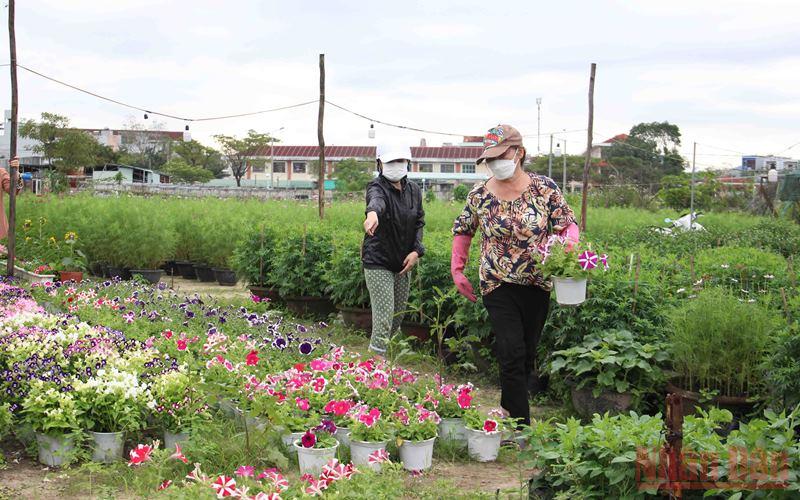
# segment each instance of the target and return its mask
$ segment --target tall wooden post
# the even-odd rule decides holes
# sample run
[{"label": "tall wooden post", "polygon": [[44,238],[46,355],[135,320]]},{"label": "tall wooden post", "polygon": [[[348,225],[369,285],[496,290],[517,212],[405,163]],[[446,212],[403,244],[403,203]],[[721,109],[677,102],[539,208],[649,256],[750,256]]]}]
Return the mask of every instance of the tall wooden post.
[{"label": "tall wooden post", "polygon": [[[10,58],[11,96],[11,108],[10,139],[9,162],[17,156],[18,97],[16,44],[15,33],[15,0],[9,0],[8,7],[8,23]],[[18,169],[9,165],[10,186],[9,201],[7,276],[14,276],[16,217],[16,196]]]},{"label": "tall wooden post", "polygon": [[586,230],[587,204],[589,171],[591,164],[591,153],[593,136],[594,88],[596,68],[596,63],[592,63],[591,67],[589,91],[589,111],[587,137],[587,145],[585,162],[583,174],[582,193],[580,228],[582,232]]},{"label": "tall wooden post", "polygon": [[324,210],[325,200],[324,183],[326,166],[325,161],[325,145],[323,131],[324,110],[325,98],[325,67],[324,54],[319,54],[320,81],[320,96],[319,101],[318,124],[319,159],[318,184],[319,210],[319,218],[324,219]]}]

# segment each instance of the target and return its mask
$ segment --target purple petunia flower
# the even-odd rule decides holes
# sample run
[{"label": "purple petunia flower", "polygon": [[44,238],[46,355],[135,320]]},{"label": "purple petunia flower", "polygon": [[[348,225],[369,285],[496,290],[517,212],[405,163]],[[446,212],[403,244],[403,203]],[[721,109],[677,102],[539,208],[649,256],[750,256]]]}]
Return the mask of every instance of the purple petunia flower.
[{"label": "purple petunia flower", "polygon": [[278,337],[273,341],[272,345],[276,348],[282,350],[286,348],[287,346],[287,340],[282,337]]},{"label": "purple petunia flower", "polygon": [[311,353],[314,349],[313,345],[309,342],[307,341],[303,341],[299,346],[299,350],[301,354],[307,355]]}]

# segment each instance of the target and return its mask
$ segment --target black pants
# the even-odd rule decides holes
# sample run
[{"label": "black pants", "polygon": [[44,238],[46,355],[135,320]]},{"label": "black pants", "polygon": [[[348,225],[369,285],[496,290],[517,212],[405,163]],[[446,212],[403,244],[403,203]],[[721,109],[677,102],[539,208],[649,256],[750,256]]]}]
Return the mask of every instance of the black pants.
[{"label": "black pants", "polygon": [[500,369],[501,387],[501,406],[522,424],[530,425],[530,412],[528,398],[528,384],[535,361],[537,345],[548,314],[550,299],[550,293],[536,286],[526,286],[508,283],[504,283],[483,298],[495,337],[496,352]]}]

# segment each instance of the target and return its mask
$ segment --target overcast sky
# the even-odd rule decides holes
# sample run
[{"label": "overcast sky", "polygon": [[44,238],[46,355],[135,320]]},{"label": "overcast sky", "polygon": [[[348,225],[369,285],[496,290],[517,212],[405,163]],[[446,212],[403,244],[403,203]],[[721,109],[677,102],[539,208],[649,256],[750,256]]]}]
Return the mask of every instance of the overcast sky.
[{"label": "overcast sky", "polygon": [[[500,121],[520,128],[530,151],[537,151],[537,96],[542,98],[541,133],[566,131],[568,153],[585,149],[589,64],[598,63],[595,97],[595,141],[626,131],[636,122],[669,120],[682,128],[684,154],[690,155],[693,140],[698,142],[698,165],[720,167],[740,164],[736,152],[800,156],[800,146],[783,152],[800,138],[800,2],[792,1],[563,1],[559,2],[509,1],[308,1],[25,0],[17,3],[18,62],[66,82],[146,108],[182,116],[200,117],[253,111],[318,99],[318,53],[326,53],[327,99],[379,120],[457,134],[479,134]],[[75,126],[117,128],[138,113],[70,90],[20,70],[20,116],[33,118],[45,110],[67,115]],[[191,124],[194,137],[211,145],[215,133],[241,134],[250,128],[266,133],[285,126],[277,135],[286,144],[316,144],[317,105],[246,118]],[[415,146],[423,136],[431,146],[461,138],[401,131],[376,124],[377,139],[367,139],[369,122],[327,106],[325,118],[326,144],[361,145],[383,140],[406,141]],[[1,78],[0,91],[10,104],[9,78]],[[183,121],[163,120],[169,130],[183,130]],[[8,42],[4,33],[0,57],[7,62]],[[541,150],[549,148],[549,136],[541,137]]]}]

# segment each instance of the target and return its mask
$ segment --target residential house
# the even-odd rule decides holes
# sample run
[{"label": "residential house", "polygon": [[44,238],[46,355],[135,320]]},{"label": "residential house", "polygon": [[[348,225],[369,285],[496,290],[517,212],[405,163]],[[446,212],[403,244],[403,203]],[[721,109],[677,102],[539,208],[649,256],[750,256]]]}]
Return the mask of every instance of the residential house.
[{"label": "residential house", "polygon": [[739,168],[745,176],[747,172],[766,172],[774,168],[780,172],[793,170],[797,170],[800,161],[792,158],[768,155],[765,156],[759,155],[742,156],[742,163]]},{"label": "residential house", "polygon": [[91,177],[91,180],[97,182],[129,184],[170,184],[170,175],[153,170],[128,165],[114,164],[104,164],[106,165],[83,169],[87,177]]},{"label": "residential house", "polygon": [[598,143],[593,143],[590,154],[591,158],[598,159],[605,159],[604,152],[605,151],[616,143],[623,142],[627,140],[629,136],[623,133],[615,136],[602,142]]}]

